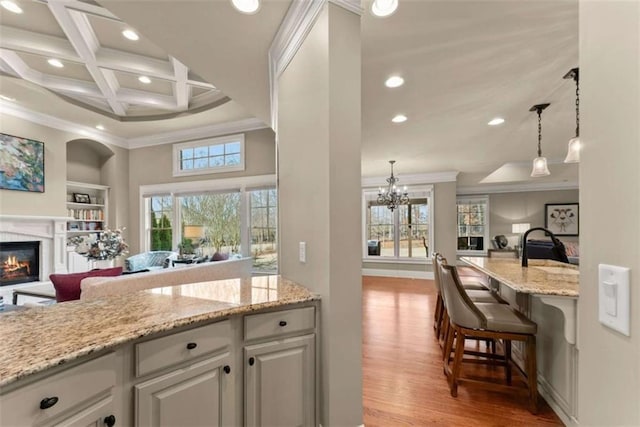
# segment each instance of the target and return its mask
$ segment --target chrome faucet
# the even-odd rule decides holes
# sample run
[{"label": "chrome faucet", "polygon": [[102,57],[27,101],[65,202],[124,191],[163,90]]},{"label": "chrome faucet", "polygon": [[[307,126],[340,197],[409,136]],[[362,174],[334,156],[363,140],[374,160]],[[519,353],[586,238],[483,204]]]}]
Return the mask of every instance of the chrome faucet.
[{"label": "chrome faucet", "polygon": [[562,244],[559,240],[551,231],[545,228],[541,227],[535,227],[526,231],[523,236],[522,260],[522,267],[528,267],[527,239],[530,232],[538,230],[543,231],[549,234],[555,246],[558,246]]}]

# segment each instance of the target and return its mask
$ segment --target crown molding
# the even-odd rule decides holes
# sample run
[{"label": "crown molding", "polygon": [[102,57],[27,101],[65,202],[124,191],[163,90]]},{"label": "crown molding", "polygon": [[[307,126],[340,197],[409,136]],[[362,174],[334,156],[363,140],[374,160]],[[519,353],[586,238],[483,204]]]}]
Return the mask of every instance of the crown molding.
[{"label": "crown molding", "polygon": [[31,122],[77,135],[80,138],[90,138],[99,142],[106,143],[125,148],[130,148],[126,139],[111,134],[103,131],[98,131],[93,128],[55,117],[42,113],[36,112],[8,101],[0,100],[0,110],[2,113],[26,120]]},{"label": "crown molding", "polygon": [[567,190],[575,190],[579,189],[579,185],[577,181],[570,181],[566,182],[533,183],[531,182],[511,184],[478,185],[472,186],[457,186],[457,195],[491,194],[498,193],[529,192],[542,191]]},{"label": "crown molding", "polygon": [[[448,182],[455,182],[459,171],[443,171],[445,172],[440,172],[420,174],[404,174],[399,176],[401,185],[406,185],[429,184]],[[369,187],[373,187],[386,186],[387,184],[386,180],[389,176],[379,176],[377,177],[366,177],[362,178],[362,187],[366,188]]]},{"label": "crown molding", "polygon": [[128,148],[133,149],[151,146],[182,142],[208,137],[216,137],[234,133],[243,132],[268,128],[268,126],[258,119],[250,118],[236,121],[216,124],[195,128],[189,128],[173,132],[169,132],[128,139]]},{"label": "crown molding", "polygon": [[361,5],[361,0],[329,0],[329,2],[345,9],[351,12],[361,16],[363,13],[363,9]]}]

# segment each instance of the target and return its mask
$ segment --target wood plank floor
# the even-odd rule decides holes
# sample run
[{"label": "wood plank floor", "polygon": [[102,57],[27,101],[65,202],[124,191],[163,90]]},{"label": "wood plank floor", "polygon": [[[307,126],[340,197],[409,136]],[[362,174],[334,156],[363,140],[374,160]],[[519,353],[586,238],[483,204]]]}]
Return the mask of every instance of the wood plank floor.
[{"label": "wood plank floor", "polygon": [[[434,337],[433,316],[436,295],[434,283],[429,280],[363,277],[363,389],[364,423],[366,427],[413,426],[542,426],[563,425],[557,416],[541,398],[540,413],[534,416],[528,411],[526,396],[488,391],[471,385],[459,385],[457,398],[451,397],[444,374],[440,348]],[[486,372],[487,366],[477,366],[477,372]],[[502,373],[502,369],[494,368],[497,375]]]}]

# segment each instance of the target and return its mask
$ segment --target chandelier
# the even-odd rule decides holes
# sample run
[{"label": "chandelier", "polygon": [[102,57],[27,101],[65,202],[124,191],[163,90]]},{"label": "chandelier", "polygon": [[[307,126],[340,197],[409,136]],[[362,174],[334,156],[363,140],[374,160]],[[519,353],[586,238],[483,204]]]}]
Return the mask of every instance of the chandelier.
[{"label": "chandelier", "polygon": [[408,203],[409,199],[406,186],[401,190],[396,184],[400,180],[393,175],[393,166],[396,160],[390,160],[391,168],[391,176],[385,180],[388,184],[388,189],[379,188],[377,202],[387,206],[392,211],[399,205]]}]

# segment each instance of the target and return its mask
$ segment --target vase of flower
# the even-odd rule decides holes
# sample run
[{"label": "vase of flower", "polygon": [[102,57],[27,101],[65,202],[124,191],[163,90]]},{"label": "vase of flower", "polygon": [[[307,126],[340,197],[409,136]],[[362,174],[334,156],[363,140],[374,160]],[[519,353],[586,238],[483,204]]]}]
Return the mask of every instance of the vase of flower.
[{"label": "vase of flower", "polygon": [[75,246],[75,251],[84,256],[91,262],[94,268],[107,268],[112,266],[113,260],[120,256],[128,253],[128,246],[124,240],[121,229],[112,230],[106,229],[101,232],[78,236],[69,237],[69,244]]}]

